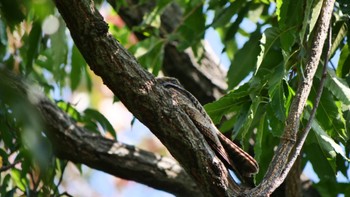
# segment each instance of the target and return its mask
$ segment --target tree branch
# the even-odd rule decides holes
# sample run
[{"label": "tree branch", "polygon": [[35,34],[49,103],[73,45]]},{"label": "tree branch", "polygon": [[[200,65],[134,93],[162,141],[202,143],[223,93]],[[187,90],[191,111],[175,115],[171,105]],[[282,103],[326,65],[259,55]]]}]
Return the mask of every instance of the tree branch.
[{"label": "tree branch", "polygon": [[192,177],[200,188],[204,195],[211,196],[229,196],[236,193],[232,187],[230,175],[227,170],[214,154],[205,140],[191,120],[182,109],[180,109],[173,103],[169,92],[160,85],[151,74],[142,69],[134,57],[129,54],[108,32],[108,27],[101,16],[93,5],[93,1],[83,0],[56,0],[55,2],[58,9],[70,30],[73,40],[92,70],[103,79],[103,81],[133,114],[153,132],[168,149],[171,154],[179,161],[184,168]]},{"label": "tree branch", "polygon": [[0,172],[2,172],[12,168],[16,166],[14,165],[16,165],[21,162],[23,161],[19,160],[16,160],[18,161],[15,161],[11,164],[5,166],[1,166],[0,168]]},{"label": "tree branch", "polygon": [[[177,78],[185,88],[189,91],[203,104],[214,101],[222,97],[227,88],[227,85],[225,81],[225,72],[220,67],[216,61],[215,63],[213,56],[206,50],[201,59],[200,66],[191,49],[187,49],[186,51],[178,51],[175,42],[167,42],[165,45],[164,61],[162,66],[162,70],[166,75]],[[115,0],[107,0],[110,4],[118,13],[130,29],[142,23],[143,18],[146,13],[150,13],[156,5],[156,2],[152,0],[141,2],[133,0],[126,0],[126,6],[122,6],[116,10],[117,4]],[[180,25],[182,13],[181,8],[175,3],[170,3],[161,15],[161,24],[159,29],[160,33],[160,37],[166,38]],[[135,34],[141,41],[145,38],[142,34],[135,32]]]},{"label": "tree branch", "polygon": [[173,159],[161,156],[157,154],[142,150],[130,145],[128,145],[108,139],[89,131],[82,127],[80,127],[60,109],[48,99],[43,94],[21,79],[8,72],[0,72],[1,78],[6,82],[5,86],[0,81],[0,88],[6,88],[6,90],[16,91],[29,101],[37,110],[45,126],[45,133],[52,143],[55,153],[59,158],[69,160],[75,163],[82,163],[92,168],[103,171],[112,175],[122,178],[135,181],[157,189],[163,190],[179,196],[201,195],[200,191],[193,181],[178,163]]},{"label": "tree branch", "polygon": [[283,181],[290,168],[286,170],[286,161],[288,161],[290,154],[295,144],[297,135],[299,128],[300,118],[305,106],[308,96],[310,92],[314,76],[317,69],[322,52],[323,46],[326,39],[334,4],[334,0],[324,0],[318,22],[314,38],[308,56],[308,58],[304,73],[305,74],[297,90],[296,95],[293,100],[291,105],[289,114],[287,118],[283,136],[279,146],[274,156],[262,182],[257,187],[252,190],[252,194],[259,195],[270,195]]}]

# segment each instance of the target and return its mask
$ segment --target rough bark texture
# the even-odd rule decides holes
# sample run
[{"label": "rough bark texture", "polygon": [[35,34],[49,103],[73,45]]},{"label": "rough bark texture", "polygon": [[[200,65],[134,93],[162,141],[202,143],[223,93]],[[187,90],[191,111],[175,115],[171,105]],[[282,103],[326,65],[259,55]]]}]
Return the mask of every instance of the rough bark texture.
[{"label": "rough bark texture", "polygon": [[[55,0],[57,7],[67,24],[75,43],[94,72],[102,78],[104,82],[120,99],[128,109],[156,135],[183,166],[197,184],[198,189],[173,160],[169,160],[154,154],[139,150],[131,146],[125,145],[87,133],[72,122],[60,111],[45,98],[36,104],[45,119],[48,130],[48,135],[52,140],[58,155],[75,162],[82,162],[94,168],[99,169],[123,178],[135,180],[170,192],[179,195],[197,196],[202,194],[208,196],[237,196],[241,191],[232,183],[227,171],[214,155],[208,145],[187,114],[176,106],[169,92],[157,83],[153,76],[140,67],[134,57],[127,53],[120,44],[107,33],[108,27],[93,5],[92,1],[86,0]],[[293,105],[295,109],[290,112],[290,117],[293,122],[287,122],[291,128],[287,128],[280,147],[263,182],[256,188],[244,193],[248,196],[262,196],[269,195],[284,179],[284,164],[294,143],[300,115],[306,101],[299,101],[307,98],[314,71],[317,66],[323,43],[324,28],[328,28],[329,20],[329,11],[326,7],[331,10],[335,1],[328,0],[324,2],[324,9],[320,17],[319,28],[311,51],[304,82],[300,85]],[[200,89],[204,96],[197,96],[204,103],[216,97],[214,92],[220,92],[224,89],[217,84],[208,91],[202,88],[215,83],[203,73],[197,73],[197,65],[191,56],[191,52],[183,53],[178,52],[175,45],[167,44],[166,49],[165,65],[173,65],[167,69],[181,68],[184,64],[194,68],[188,76],[174,76],[186,81],[186,78],[198,80],[190,83],[199,85],[191,88]],[[173,28],[169,23],[161,32],[171,32]],[[174,174],[183,178],[171,180]],[[139,168],[130,169],[136,165],[145,165]],[[185,62],[179,65],[180,59]],[[169,73],[177,73],[177,71],[169,71]],[[128,160],[126,165],[120,164]],[[199,81],[208,81],[201,84]],[[176,56],[176,60],[170,58]],[[212,65],[209,60],[208,66]],[[64,149],[59,148],[61,145]]]},{"label": "rough bark texture", "polygon": [[[103,81],[133,114],[153,132],[168,149],[173,156],[177,159],[188,173],[192,176],[204,195],[211,196],[231,196],[235,191],[231,187],[231,180],[226,170],[221,162],[217,162],[217,159],[202,136],[188,116],[174,105],[168,92],[158,84],[152,75],[141,68],[138,64],[134,57],[129,54],[108,32],[108,28],[102,17],[94,7],[92,1],[82,0],[56,0],[55,2],[58,9],[65,21],[71,33],[73,40],[92,70],[103,79]],[[223,170],[218,174],[218,168]]]},{"label": "rough bark texture", "polygon": [[[200,64],[197,61],[191,49],[187,49],[186,51],[178,51],[176,47],[176,43],[166,43],[165,48],[164,61],[162,66],[162,70],[166,75],[177,78],[185,88],[189,91],[203,104],[214,101],[221,97],[227,88],[227,85],[225,79],[226,74],[220,67],[211,54],[206,51],[201,59]],[[137,0],[126,0],[127,6],[123,6],[117,11],[130,29],[142,23],[143,17],[145,14],[151,12],[155,5],[155,1],[152,0],[141,3]],[[161,17],[160,36],[165,37],[174,31],[181,24],[182,10],[177,4],[171,3],[165,10]],[[116,7],[116,0],[107,0],[115,9]],[[136,32],[137,39],[144,39],[143,35]]]},{"label": "rough bark texture", "polygon": [[133,146],[117,142],[103,137],[76,125],[76,123],[67,116],[63,111],[58,108],[41,93],[34,93],[39,90],[28,88],[31,86],[24,81],[7,72],[0,71],[0,75],[3,80],[0,84],[0,88],[15,92],[23,98],[26,99],[30,98],[31,103],[41,117],[45,127],[44,131],[49,138],[53,146],[55,153],[59,158],[69,160],[75,163],[82,163],[92,168],[103,171],[112,175],[122,178],[139,182],[154,188],[160,189],[169,192],[178,196],[202,196],[199,189],[190,177],[178,163],[174,159],[160,156],[160,155],[139,149]]},{"label": "rough bark texture", "polygon": [[302,196],[301,179],[300,180],[301,172],[301,161],[300,157],[298,157],[285,180],[285,195],[283,196],[289,197]]},{"label": "rough bark texture", "polygon": [[304,76],[298,87],[297,91],[290,108],[281,142],[275,154],[262,182],[257,187],[253,189],[252,194],[255,195],[270,195],[285,179],[290,169],[288,165],[286,169],[287,164],[291,155],[290,154],[297,140],[297,135],[299,128],[299,121],[312,86],[313,79],[319,63],[323,48],[327,35],[334,4],[335,0],[324,0],[316,29],[311,48],[309,49],[308,58],[304,73]]}]

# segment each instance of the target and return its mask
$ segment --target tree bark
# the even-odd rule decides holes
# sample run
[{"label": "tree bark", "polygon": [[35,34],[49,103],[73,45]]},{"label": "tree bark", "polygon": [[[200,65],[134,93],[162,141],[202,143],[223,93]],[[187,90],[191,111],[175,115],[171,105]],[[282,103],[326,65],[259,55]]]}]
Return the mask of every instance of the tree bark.
[{"label": "tree bark", "polygon": [[231,178],[227,170],[224,166],[216,157],[205,140],[186,113],[177,107],[173,102],[168,91],[162,87],[152,75],[141,68],[134,57],[129,54],[108,32],[108,27],[101,16],[93,5],[93,1],[83,0],[56,0],[55,2],[58,9],[66,23],[70,31],[72,37],[76,45],[93,71],[103,79],[103,81],[133,114],[153,132],[168,149],[171,154],[179,161],[186,171],[192,176],[204,195],[211,196],[230,196],[238,193],[238,188],[234,188]]},{"label": "tree bark", "polygon": [[[168,76],[177,78],[185,88],[189,91],[203,104],[215,101],[216,100],[223,96],[227,88],[226,79],[226,73],[221,68],[219,64],[214,60],[213,55],[206,51],[205,51],[199,65],[198,60],[193,53],[191,48],[184,51],[179,51],[176,47],[176,42],[168,43],[165,46],[164,61],[162,67],[162,71]],[[155,1],[151,0],[140,3],[138,0],[126,0],[127,5],[116,9],[117,5],[115,0],[108,0],[111,6],[115,8],[118,13],[130,29],[141,24],[145,14],[151,12],[155,5]],[[166,7],[164,12],[161,16],[160,37],[165,37],[170,34],[180,25],[182,14],[181,8],[175,3],[171,3]],[[142,34],[135,32],[135,35],[141,40],[145,38]]]},{"label": "tree bark", "polygon": [[286,179],[285,180],[285,196],[288,197],[302,196],[301,181],[300,177],[301,175],[301,162],[300,155],[295,162],[288,175]]},{"label": "tree bark", "polygon": [[[69,160],[75,163],[82,163],[92,168],[103,171],[120,178],[136,181],[154,188],[166,191],[178,196],[202,196],[201,192],[191,178],[177,162],[173,159],[143,150],[136,148],[136,147],[105,138],[79,126],[37,89],[30,88],[32,85],[8,72],[0,70],[1,81],[0,82],[0,89],[13,92],[26,100],[21,102],[27,102],[33,105],[28,107],[36,109],[44,125],[44,130],[46,135],[52,144],[56,156],[62,159]],[[0,97],[7,95],[0,95]]]},{"label": "tree bark", "polygon": [[[270,195],[285,179],[292,165],[299,154],[304,141],[297,141],[297,135],[299,130],[300,118],[304,109],[307,99],[311,89],[314,76],[320,61],[320,59],[325,41],[327,37],[328,30],[331,20],[332,13],[335,1],[333,0],[325,0],[322,5],[321,12],[317,24],[314,37],[311,43],[312,44],[308,51],[307,59],[307,63],[305,67],[304,74],[293,99],[287,119],[282,139],[267,171],[262,182],[250,192],[255,195]],[[293,152],[294,155],[290,154],[295,146],[295,144],[298,144],[298,151]],[[307,133],[302,137],[306,137]],[[305,138],[301,139],[305,141]]]}]

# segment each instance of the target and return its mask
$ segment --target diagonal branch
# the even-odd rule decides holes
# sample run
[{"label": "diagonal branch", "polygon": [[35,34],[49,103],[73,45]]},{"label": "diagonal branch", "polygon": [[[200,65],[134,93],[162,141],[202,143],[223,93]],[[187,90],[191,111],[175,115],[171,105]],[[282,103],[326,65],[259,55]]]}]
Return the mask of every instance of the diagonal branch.
[{"label": "diagonal branch", "polygon": [[8,165],[2,166],[0,168],[0,172],[3,172],[8,170],[14,167],[19,163],[23,161],[19,160],[16,160],[18,161],[15,161],[12,163]]},{"label": "diagonal branch", "polygon": [[[174,160],[170,158],[160,156],[160,155],[139,149],[133,146],[114,141],[88,131],[84,128],[80,127],[61,110],[41,93],[37,90],[32,88],[23,80],[7,72],[1,71],[0,75],[5,83],[0,82],[0,89],[15,91],[22,95],[21,97],[29,100],[37,110],[45,126],[45,133],[52,143],[55,153],[59,158],[69,160],[75,163],[81,163],[95,169],[100,170],[115,176],[144,184],[154,188],[163,190],[179,196],[188,196],[192,195],[201,196],[200,191],[193,181],[178,163]],[[21,161],[18,161],[0,170],[4,170]]]},{"label": "diagonal branch", "polygon": [[304,143],[311,128],[313,120],[316,114],[316,111],[318,107],[322,94],[325,83],[327,72],[327,64],[328,64],[331,47],[331,35],[332,35],[331,31],[331,27],[329,28],[328,37],[329,35],[328,40],[327,49],[325,54],[325,58],[320,82],[316,95],[315,102],[314,100],[314,105],[311,112],[307,123],[305,127],[301,133],[295,147],[291,153],[290,159],[286,166],[285,171],[281,174],[281,179],[284,179],[287,175],[290,169],[300,153]]},{"label": "diagonal branch", "polygon": [[288,159],[297,139],[297,135],[299,128],[300,118],[304,109],[307,99],[311,89],[314,76],[318,66],[326,38],[332,14],[334,4],[335,0],[324,0],[316,29],[315,35],[310,50],[308,54],[308,58],[304,73],[304,77],[300,83],[291,105],[289,114],[286,122],[283,136],[279,146],[275,153],[267,172],[262,182],[257,187],[253,189],[253,194],[260,195],[269,195],[284,181],[280,177],[285,173],[289,173],[286,169],[286,162]]},{"label": "diagonal branch", "polygon": [[[193,94],[203,104],[214,101],[221,97],[227,88],[227,85],[225,81],[225,73],[214,59],[212,54],[207,51],[205,51],[201,60],[200,65],[193,52],[191,48],[184,51],[177,50],[176,42],[166,42],[164,50],[164,61],[162,66],[162,70],[166,75],[177,78],[185,88]],[[131,0],[125,0],[125,6],[117,7],[117,0],[108,0],[109,4],[115,9],[129,28],[132,29],[141,24],[145,14],[150,13],[156,5],[156,1],[152,0],[147,1]],[[164,12],[160,15],[161,23],[159,29],[160,37],[166,38],[178,28],[181,22],[183,13],[180,7],[176,2],[173,2],[164,8]],[[135,32],[136,37],[141,40],[145,39],[145,35]]]},{"label": "diagonal branch", "polygon": [[171,96],[167,90],[156,82],[155,78],[138,64],[135,58],[126,51],[108,32],[108,27],[94,6],[92,0],[55,0],[56,6],[64,19],[76,45],[93,71],[103,79],[103,81],[133,114],[153,132],[168,149],[170,153],[174,156],[198,185],[204,195],[211,196],[227,196],[232,195],[237,192],[232,187],[232,183],[227,170],[214,154],[205,140],[186,113],[172,102]]}]

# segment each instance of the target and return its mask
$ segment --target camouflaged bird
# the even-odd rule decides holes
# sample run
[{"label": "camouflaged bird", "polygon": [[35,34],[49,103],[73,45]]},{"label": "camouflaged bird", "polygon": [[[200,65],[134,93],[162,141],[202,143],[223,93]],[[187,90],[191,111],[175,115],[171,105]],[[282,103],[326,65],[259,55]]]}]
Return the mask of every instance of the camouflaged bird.
[{"label": "camouflaged bird", "polygon": [[171,92],[176,100],[193,122],[194,124],[203,135],[205,139],[210,146],[226,167],[234,171],[239,178],[249,177],[258,172],[259,168],[257,163],[254,158],[247,153],[235,144],[220,132],[216,127],[202,106],[196,98],[189,92],[183,88],[176,78],[164,77],[162,78],[157,78],[157,80],[162,86],[171,91]]}]

